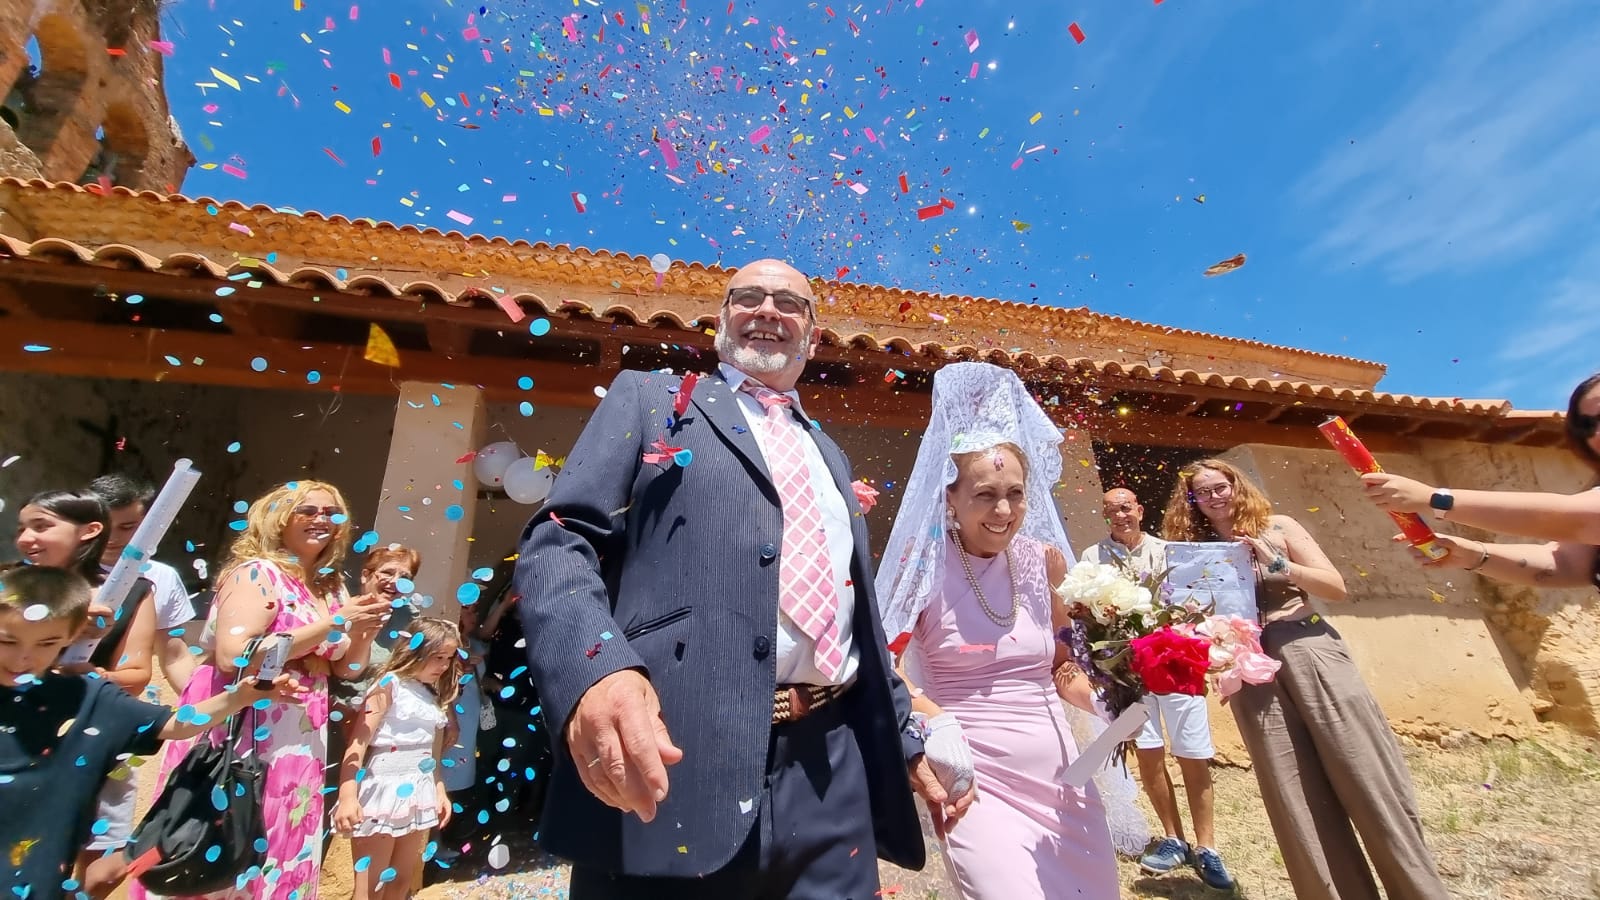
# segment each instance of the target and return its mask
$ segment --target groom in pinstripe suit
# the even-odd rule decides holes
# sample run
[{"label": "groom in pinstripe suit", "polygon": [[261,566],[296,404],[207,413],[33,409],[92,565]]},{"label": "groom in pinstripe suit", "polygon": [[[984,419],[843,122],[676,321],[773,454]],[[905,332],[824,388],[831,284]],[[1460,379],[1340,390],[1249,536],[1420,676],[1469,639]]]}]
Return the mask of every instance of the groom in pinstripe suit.
[{"label": "groom in pinstripe suit", "polygon": [[626,371],[616,379],[577,442],[549,501],[525,532],[515,577],[529,658],[558,754],[540,840],[548,850],[573,861],[573,898],[800,898],[869,900],[878,894],[877,856],[915,870],[926,860],[911,790],[958,818],[971,798],[947,798],[922,756],[921,738],[908,724],[910,700],[887,651],[874,599],[867,540],[844,454],[801,410],[795,384],[817,345],[815,298],[802,273],[777,260],[759,260],[731,277],[718,324],[719,371],[699,379]]}]

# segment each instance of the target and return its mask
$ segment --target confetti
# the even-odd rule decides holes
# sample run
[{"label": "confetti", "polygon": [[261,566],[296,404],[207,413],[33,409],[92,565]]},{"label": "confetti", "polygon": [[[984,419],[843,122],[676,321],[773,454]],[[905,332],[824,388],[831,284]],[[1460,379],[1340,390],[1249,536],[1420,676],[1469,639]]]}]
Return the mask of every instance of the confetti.
[{"label": "confetti", "polygon": [[1086,37],[1082,29],[1077,22],[1072,22],[1068,28],[1069,34],[1072,36],[1076,43],[1081,44],[1085,41]]},{"label": "confetti", "polygon": [[1235,256],[1221,261],[1207,268],[1202,274],[1207,277],[1217,276],[1231,272],[1243,266],[1246,261],[1246,256],[1243,252]]},{"label": "confetti", "polygon": [[368,338],[363,357],[367,361],[389,367],[398,367],[401,362],[396,348],[388,334],[376,324],[372,322],[369,326]]}]

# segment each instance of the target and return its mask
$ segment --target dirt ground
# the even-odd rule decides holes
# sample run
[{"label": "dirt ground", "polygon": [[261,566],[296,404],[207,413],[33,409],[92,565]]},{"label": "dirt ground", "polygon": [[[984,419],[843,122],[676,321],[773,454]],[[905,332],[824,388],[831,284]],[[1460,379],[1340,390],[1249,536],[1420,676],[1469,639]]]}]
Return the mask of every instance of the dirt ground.
[{"label": "dirt ground", "polygon": [[[1411,745],[1405,749],[1420,795],[1428,838],[1453,897],[1465,900],[1600,900],[1600,843],[1594,839],[1593,819],[1600,806],[1600,745],[1578,741],[1553,730],[1540,739],[1476,744],[1458,749]],[[1231,896],[1253,900],[1287,900],[1294,897],[1259,800],[1253,773],[1235,767],[1215,770],[1219,849],[1240,886]],[[424,900],[466,897],[518,900],[566,897],[566,869],[528,846],[526,840],[505,836],[513,863],[498,872],[485,864],[479,847],[448,872],[435,872],[419,897]],[[1230,895],[1205,888],[1191,871],[1156,878],[1142,874],[1131,860],[1121,860],[1122,897],[1212,900]],[[924,872],[882,865],[883,896],[906,900],[957,900],[935,849]]]}]

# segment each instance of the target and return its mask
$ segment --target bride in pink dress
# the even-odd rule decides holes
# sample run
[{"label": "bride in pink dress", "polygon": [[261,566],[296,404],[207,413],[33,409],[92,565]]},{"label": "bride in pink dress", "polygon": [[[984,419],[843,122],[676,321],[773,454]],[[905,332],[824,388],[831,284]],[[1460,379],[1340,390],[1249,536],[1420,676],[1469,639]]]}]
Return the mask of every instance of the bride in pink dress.
[{"label": "bride in pink dress", "polygon": [[1079,755],[1063,700],[1090,710],[1090,688],[1054,635],[1065,621],[1065,608],[1051,589],[1065,578],[1070,550],[1049,492],[1061,472],[1060,435],[1012,372],[977,362],[941,368],[934,379],[934,410],[877,579],[880,606],[913,695],[913,711],[926,716],[927,758],[954,796],[975,780],[977,800],[948,830],[933,811],[951,879],[968,900],[1076,899],[1115,900],[1120,894],[1111,829],[1099,791],[1091,784],[1079,790],[1061,782],[1062,771]]}]

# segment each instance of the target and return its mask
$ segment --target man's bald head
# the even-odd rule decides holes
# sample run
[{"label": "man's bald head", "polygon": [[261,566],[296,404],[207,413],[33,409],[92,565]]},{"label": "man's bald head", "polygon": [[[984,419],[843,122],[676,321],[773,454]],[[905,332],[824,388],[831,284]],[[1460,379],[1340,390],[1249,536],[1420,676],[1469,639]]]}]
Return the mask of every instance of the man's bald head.
[{"label": "man's bald head", "polygon": [[715,345],[721,360],[778,391],[792,391],[807,362],[815,353],[819,334],[816,328],[816,298],[804,274],[781,259],[758,259],[738,269],[730,279],[721,310]]},{"label": "man's bald head", "polygon": [[1131,546],[1137,542],[1142,530],[1142,519],[1144,511],[1135,494],[1126,488],[1115,488],[1105,493],[1102,506],[1103,514],[1112,537],[1120,543]]}]

